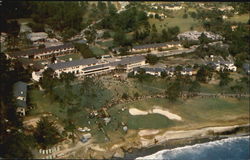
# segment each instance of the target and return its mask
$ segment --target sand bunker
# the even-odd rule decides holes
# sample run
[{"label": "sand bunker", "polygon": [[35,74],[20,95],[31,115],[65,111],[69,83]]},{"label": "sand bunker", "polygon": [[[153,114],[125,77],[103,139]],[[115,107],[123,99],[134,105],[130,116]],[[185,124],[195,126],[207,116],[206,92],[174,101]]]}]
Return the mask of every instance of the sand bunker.
[{"label": "sand bunker", "polygon": [[141,136],[147,136],[154,135],[159,133],[159,130],[154,130],[150,129],[152,130],[146,129],[148,130],[140,130],[138,134]]},{"label": "sand bunker", "polygon": [[143,111],[135,108],[131,108],[129,109],[129,113],[132,115],[144,115],[156,113],[156,114],[160,114],[168,118],[168,119],[181,121],[182,119],[181,117],[176,114],[174,114],[165,109],[164,110],[157,106],[154,106],[152,110],[147,111]]},{"label": "sand bunker", "polygon": [[158,109],[160,108],[154,108],[156,109],[152,109],[154,110],[151,112],[156,113],[163,115],[172,120],[176,120],[180,121],[183,119],[181,117],[176,114],[174,114],[166,110]]},{"label": "sand bunker", "polygon": [[135,108],[130,108],[129,111],[130,114],[133,115],[146,115],[149,113],[147,111],[143,111]]}]

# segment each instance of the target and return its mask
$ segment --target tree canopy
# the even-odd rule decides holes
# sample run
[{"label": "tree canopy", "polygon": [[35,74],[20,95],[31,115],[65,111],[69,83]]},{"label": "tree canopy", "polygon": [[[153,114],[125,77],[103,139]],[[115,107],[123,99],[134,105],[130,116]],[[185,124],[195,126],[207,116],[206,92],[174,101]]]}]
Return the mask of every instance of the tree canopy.
[{"label": "tree canopy", "polygon": [[61,137],[58,130],[57,129],[53,123],[51,122],[46,118],[42,117],[37,124],[37,127],[35,133],[34,131],[34,136],[37,142],[42,148],[46,148],[52,146],[56,144],[60,141]]}]

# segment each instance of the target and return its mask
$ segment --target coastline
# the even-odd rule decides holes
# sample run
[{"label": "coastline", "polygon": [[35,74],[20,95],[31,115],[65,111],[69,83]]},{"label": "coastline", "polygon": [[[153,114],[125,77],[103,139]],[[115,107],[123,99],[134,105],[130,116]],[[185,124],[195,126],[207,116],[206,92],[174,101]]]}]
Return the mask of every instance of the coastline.
[{"label": "coastline", "polygon": [[[250,135],[249,128],[249,124],[245,124],[247,125],[241,125],[231,126],[227,129],[221,132],[220,131],[212,135],[195,136],[186,138],[179,138],[167,140],[161,142],[154,145],[151,145],[147,147],[143,147],[139,149],[136,148],[131,151],[133,152],[125,152],[125,154],[124,158],[127,159],[134,159],[138,157],[143,157],[157,152],[164,149],[172,149],[189,145],[192,145],[204,143],[218,140],[230,138],[235,137],[241,137]],[[116,159],[122,159],[120,158],[113,158]],[[212,127],[215,128],[217,127]]]},{"label": "coastline", "polygon": [[[155,145],[155,146],[138,149],[134,149],[133,152],[129,153],[125,153],[124,159],[129,159],[133,160],[139,157],[142,157],[150,155],[162,150],[168,149],[172,149],[187,146],[191,146],[196,144],[200,144],[215,141],[225,139],[235,137],[241,137],[248,136],[250,135],[249,133],[247,134],[240,134],[229,136],[231,135],[220,137],[222,136],[216,137],[198,137],[181,139],[171,140],[167,142],[164,144]],[[122,159],[120,158],[113,158],[116,159]]]},{"label": "coastline", "polygon": [[[63,158],[75,158],[98,159],[133,159],[150,155],[164,149],[172,149],[185,146],[203,143],[234,137],[238,137],[245,136],[249,135],[250,124],[248,122],[247,124],[226,126],[208,127],[201,128],[188,130],[177,130],[173,129],[163,130],[147,130],[131,131],[135,134],[129,134],[126,136],[126,140],[119,142],[114,142],[103,144],[90,144],[74,153],[75,156],[65,157]],[[155,138],[159,141],[155,144]]]}]

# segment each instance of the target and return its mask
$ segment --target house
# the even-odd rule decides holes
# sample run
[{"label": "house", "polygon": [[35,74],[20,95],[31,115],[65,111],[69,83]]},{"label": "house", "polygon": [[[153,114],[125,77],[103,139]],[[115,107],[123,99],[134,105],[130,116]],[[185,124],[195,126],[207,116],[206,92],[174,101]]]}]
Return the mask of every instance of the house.
[{"label": "house", "polygon": [[32,59],[45,59],[52,58],[54,56],[59,56],[67,54],[74,53],[77,51],[72,43],[67,43],[62,45],[49,47],[48,48],[38,49],[34,49],[23,51],[13,52],[15,53],[9,53],[9,56],[13,58],[18,58],[20,57]]},{"label": "house", "polygon": [[165,69],[165,70],[168,76],[169,75],[171,77],[173,77],[175,73],[176,70],[175,67],[169,67]]},{"label": "house", "polygon": [[224,39],[221,35],[215,34],[211,32],[206,32],[190,31],[186,31],[188,32],[181,33],[177,35],[177,38],[180,40],[186,40],[199,41],[199,38],[203,32],[206,36],[206,37],[212,40],[222,40]]},{"label": "house", "polygon": [[244,63],[243,66],[244,71],[248,74],[250,74],[250,65],[248,63]]},{"label": "house", "polygon": [[27,84],[23,82],[19,81],[20,82],[15,83],[13,87],[13,96],[14,96],[17,107],[17,114],[18,112],[21,116],[25,116],[25,114],[27,107],[27,102],[26,104],[27,96]]},{"label": "house", "polygon": [[234,31],[239,27],[236,25],[232,25],[231,28],[232,31]]},{"label": "house", "polygon": [[234,63],[230,61],[226,61],[222,60],[224,61],[210,61],[206,63],[206,65],[210,65],[214,70],[218,71],[222,71],[227,70],[235,72],[237,69],[237,68],[234,64]]},{"label": "house", "polygon": [[138,71],[141,69],[143,69],[147,75],[148,74],[155,76],[161,76],[161,73],[165,71],[165,69],[163,68],[150,68],[146,67],[142,68],[138,67],[139,68],[134,68],[133,71],[134,71],[134,75],[138,74]]},{"label": "house", "polygon": [[32,40],[32,43],[36,45],[43,44],[44,44],[44,43],[48,37],[48,34],[44,32],[34,32],[27,34],[27,40],[28,38],[31,42]]},{"label": "house", "polygon": [[184,67],[181,71],[181,75],[187,75],[192,76],[194,72],[193,73],[193,68],[188,67]]},{"label": "house", "polygon": [[225,69],[231,71],[236,72],[237,68],[234,64],[233,62],[229,61],[221,61],[220,63],[224,68]]},{"label": "house", "polygon": [[182,46],[180,42],[174,41],[171,42],[161,43],[150,44],[140,45],[132,47],[133,48],[129,51],[134,52],[148,52],[150,49],[150,51],[154,50],[163,49],[167,49],[175,47],[180,48]]},{"label": "house", "polygon": [[133,68],[144,66],[146,63],[146,59],[145,57],[140,55],[141,56],[133,56],[122,58],[121,59],[114,62],[111,62],[110,65],[117,67],[115,68],[119,68],[121,67],[127,72],[129,72],[133,70]]}]

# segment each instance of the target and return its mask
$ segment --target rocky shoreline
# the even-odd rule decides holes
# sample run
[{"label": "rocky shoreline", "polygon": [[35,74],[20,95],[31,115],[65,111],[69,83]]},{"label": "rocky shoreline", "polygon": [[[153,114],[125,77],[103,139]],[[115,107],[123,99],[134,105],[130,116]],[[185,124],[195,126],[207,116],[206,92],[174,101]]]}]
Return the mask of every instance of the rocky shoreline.
[{"label": "rocky shoreline", "polygon": [[249,135],[249,123],[244,125],[239,125],[219,127],[208,127],[199,129],[189,130],[165,131],[160,130],[158,133],[153,130],[151,130],[151,133],[157,133],[150,135],[150,130],[145,130],[149,133],[142,135],[137,131],[132,137],[134,138],[129,137],[125,138],[123,142],[118,143],[102,144],[104,145],[99,144],[93,145],[96,147],[88,147],[88,149],[84,151],[82,150],[76,154],[77,156],[71,158],[76,158],[99,159],[120,159],[124,158],[129,159],[134,159],[137,157],[148,155],[163,149],[170,149],[187,145],[190,145],[212,141],[236,136],[240,136]]}]

